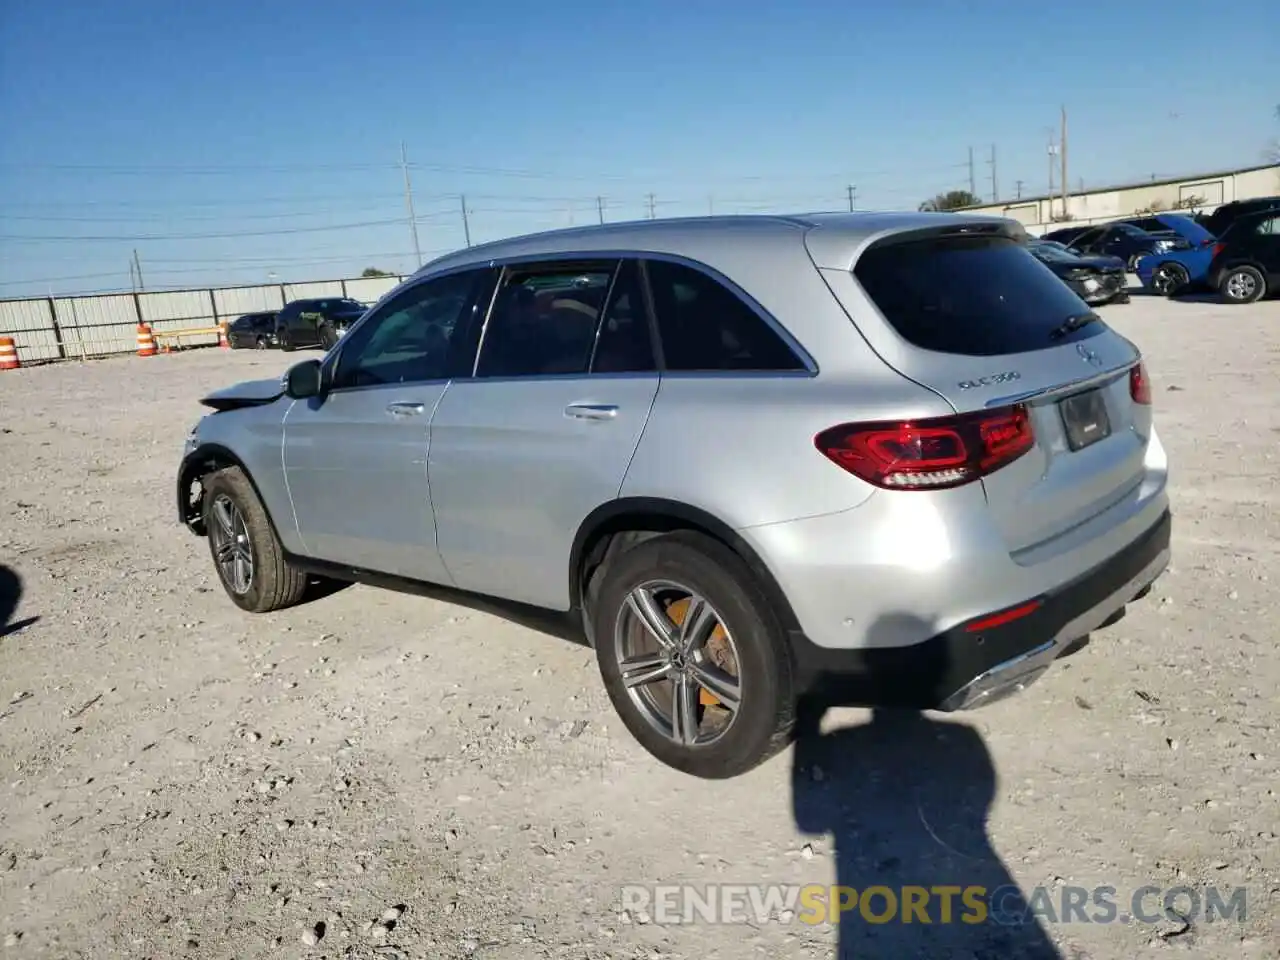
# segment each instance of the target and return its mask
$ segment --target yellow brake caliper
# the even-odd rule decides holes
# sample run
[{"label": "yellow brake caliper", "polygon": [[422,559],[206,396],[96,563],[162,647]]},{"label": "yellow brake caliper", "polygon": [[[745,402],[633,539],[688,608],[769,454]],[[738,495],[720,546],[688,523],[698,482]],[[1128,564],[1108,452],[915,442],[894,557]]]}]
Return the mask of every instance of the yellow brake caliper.
[{"label": "yellow brake caliper", "polygon": [[[688,610],[689,600],[687,597],[673,602],[667,606],[666,611],[669,617],[675,625],[680,626]],[[705,706],[720,706],[720,701],[712,694],[703,688],[699,688],[699,704]],[[707,643],[712,644],[722,643],[727,639],[722,625],[717,623]]]}]

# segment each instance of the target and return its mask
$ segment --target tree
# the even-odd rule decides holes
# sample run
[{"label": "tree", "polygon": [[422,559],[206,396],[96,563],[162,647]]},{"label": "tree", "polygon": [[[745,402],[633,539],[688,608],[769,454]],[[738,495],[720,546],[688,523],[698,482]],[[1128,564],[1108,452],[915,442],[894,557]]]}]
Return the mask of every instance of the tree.
[{"label": "tree", "polygon": [[951,190],[937,195],[921,204],[919,210],[927,212],[940,212],[951,211],[967,207],[981,205],[983,199],[967,190],[959,190]]},{"label": "tree", "polygon": [[396,276],[392,273],[375,267],[368,267],[362,272],[361,277],[366,278],[389,277]]}]

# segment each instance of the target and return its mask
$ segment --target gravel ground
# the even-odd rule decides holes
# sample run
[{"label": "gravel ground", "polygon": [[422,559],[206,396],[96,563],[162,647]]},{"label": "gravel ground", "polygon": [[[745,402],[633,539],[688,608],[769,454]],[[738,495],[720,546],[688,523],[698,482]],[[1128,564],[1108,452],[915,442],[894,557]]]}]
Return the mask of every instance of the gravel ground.
[{"label": "gravel ground", "polygon": [[1147,600],[1023,695],[977,712],[882,729],[859,710],[828,714],[824,731],[744,778],[715,785],[688,779],[649,760],[612,715],[590,652],[542,628],[435,598],[349,587],[285,612],[255,618],[237,611],[220,590],[204,543],[175,525],[172,480],[183,438],[205,390],[282,371],[294,356],[213,350],[42,367],[0,374],[0,575],[17,575],[22,595],[0,642],[0,929],[8,957],[322,957],[637,958],[833,957],[838,939],[864,956],[1015,957],[986,928],[846,922],[838,928],[792,922],[666,925],[620,907],[622,883],[936,884],[1017,882],[1023,889],[1114,886],[1122,909],[1138,887],[1248,888],[1245,920],[1043,924],[1061,957],[1280,957],[1280,833],[1276,610],[1280,610],[1280,302],[1238,307],[1138,298],[1103,312],[1145,350],[1155,383],[1158,423],[1173,463],[1175,566]]}]

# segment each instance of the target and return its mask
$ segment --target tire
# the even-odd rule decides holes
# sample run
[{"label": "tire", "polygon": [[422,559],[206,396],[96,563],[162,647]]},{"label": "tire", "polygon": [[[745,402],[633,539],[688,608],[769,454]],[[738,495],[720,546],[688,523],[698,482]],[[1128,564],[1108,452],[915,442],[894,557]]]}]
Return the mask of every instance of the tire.
[{"label": "tire", "polygon": [[269,345],[266,337],[260,336],[255,340],[255,348],[258,350],[267,350]]},{"label": "tire", "polygon": [[1153,291],[1162,296],[1170,297],[1174,295],[1189,283],[1189,273],[1184,267],[1176,263],[1163,263],[1156,267],[1151,278],[1151,284]]},{"label": "tire", "polygon": [[[227,594],[238,607],[252,613],[267,613],[294,605],[302,599],[307,583],[306,575],[285,561],[283,549],[264,508],[246,474],[238,467],[226,467],[203,478],[203,518],[215,570]],[[234,574],[227,568],[226,555],[218,559],[229,541],[227,519],[235,541],[246,552],[250,563],[247,589],[240,589],[245,583],[234,583]]]},{"label": "tire", "polygon": [[[712,538],[688,530],[644,540],[615,558],[605,570],[589,612],[601,676],[612,704],[632,736],[655,758],[674,769],[699,778],[717,780],[738,776],[765,762],[789,743],[796,713],[791,663],[784,635],[761,588],[745,564],[733,551]],[[652,707],[636,701],[654,697],[674,700],[674,681],[666,679],[634,686],[635,696],[624,682],[622,660],[629,637],[648,638],[627,603],[634,589],[656,582],[675,584],[705,599],[728,634],[716,627],[707,640],[730,650],[737,672],[736,678],[706,657],[706,650],[687,656],[688,669],[741,681],[738,709],[729,712],[723,699],[715,706],[699,698],[692,707],[694,735],[714,726],[713,719],[729,716],[711,742],[677,743],[674,722],[664,731],[654,722]],[[668,717],[675,716],[669,704]]]},{"label": "tire", "polygon": [[328,326],[324,326],[319,330],[318,337],[320,346],[327,352],[336,344],[338,339],[334,334],[333,330]]},{"label": "tire", "polygon": [[1222,277],[1219,288],[1220,295],[1230,303],[1242,304],[1253,303],[1266,294],[1266,282],[1262,273],[1252,266],[1244,265],[1228,269]]},{"label": "tire", "polygon": [[277,333],[277,337],[280,347],[283,352],[292,352],[296,349],[291,340],[288,329],[281,327]]},{"label": "tire", "polygon": [[1136,273],[1138,260],[1147,254],[1141,253],[1135,253],[1128,258],[1127,269],[1128,273]]}]

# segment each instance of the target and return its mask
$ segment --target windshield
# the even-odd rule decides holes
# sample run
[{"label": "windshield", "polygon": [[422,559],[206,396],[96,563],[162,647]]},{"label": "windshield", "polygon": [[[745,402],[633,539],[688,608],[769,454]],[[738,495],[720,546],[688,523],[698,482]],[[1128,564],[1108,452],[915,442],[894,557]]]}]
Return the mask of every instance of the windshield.
[{"label": "windshield", "polygon": [[1051,244],[1038,243],[1029,245],[1031,252],[1038,258],[1049,262],[1070,263],[1080,263],[1080,258],[1063,247]]}]

